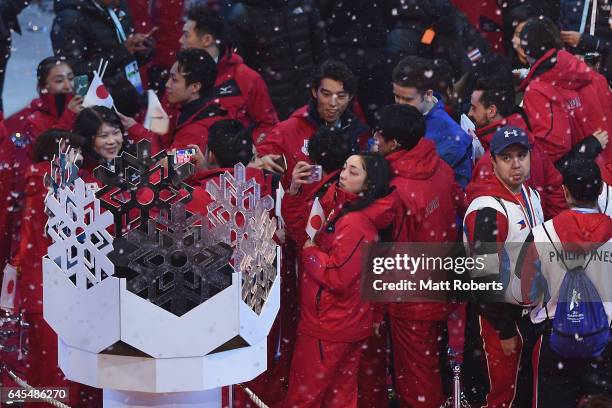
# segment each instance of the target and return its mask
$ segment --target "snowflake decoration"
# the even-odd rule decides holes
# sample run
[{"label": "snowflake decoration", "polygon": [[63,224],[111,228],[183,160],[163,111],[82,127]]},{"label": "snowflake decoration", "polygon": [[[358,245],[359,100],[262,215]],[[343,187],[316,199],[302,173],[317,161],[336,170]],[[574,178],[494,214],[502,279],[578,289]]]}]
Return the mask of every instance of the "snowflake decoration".
[{"label": "snowflake decoration", "polygon": [[272,238],[276,229],[276,219],[270,219],[269,212],[274,206],[273,200],[269,195],[261,197],[260,185],[252,178],[246,181],[246,169],[244,165],[238,163],[234,168],[234,174],[226,172],[220,176],[219,185],[212,181],[207,182],[206,189],[214,201],[207,206],[210,232],[208,236],[208,242],[225,242],[235,248],[233,263],[237,271],[242,273],[242,298],[255,312],[259,314],[267,298],[270,289],[276,277],[276,269],[274,265],[276,246]]},{"label": "snowflake decoration", "polygon": [[112,250],[113,239],[106,229],[114,222],[111,212],[101,212],[100,203],[96,198],[93,192],[87,189],[83,180],[79,178],[74,180],[73,187],[67,185],[57,190],[57,194],[48,194],[46,198],[46,206],[49,216],[46,227],[47,232],[53,241],[48,250],[48,255],[75,285],[78,289],[85,290],[100,282],[107,277],[114,274],[114,266],[107,256]]},{"label": "snowflake decoration", "polygon": [[78,175],[78,167],[76,164],[76,151],[69,146],[62,147],[64,144],[62,139],[58,144],[58,155],[54,157],[51,163],[51,175],[45,175],[45,185],[49,188],[50,192],[57,195],[59,190],[73,185]]},{"label": "snowflake decoration", "polygon": [[205,244],[204,236],[206,231],[202,224],[202,217],[186,211],[181,203],[172,206],[170,219],[160,217],[156,220],[149,220],[146,232],[139,229],[130,230],[125,237],[115,240],[115,250],[111,257],[117,267],[117,276],[127,278],[127,289],[176,315],[181,316],[196,307],[227,287],[231,286],[233,269],[230,264],[233,249],[225,243]]},{"label": "snowflake decoration", "polygon": [[102,206],[107,209],[114,215],[115,223],[115,236],[119,236],[133,226],[137,226],[145,230],[152,209],[168,213],[173,203],[190,201],[193,188],[182,181],[193,173],[194,169],[192,164],[186,163],[176,167],[167,164],[168,155],[163,151],[151,157],[151,145],[149,141],[141,140],[136,145],[136,157],[124,151],[121,156],[114,160],[114,165],[109,167],[101,166],[95,169],[94,174],[104,185],[95,195],[101,199]]}]

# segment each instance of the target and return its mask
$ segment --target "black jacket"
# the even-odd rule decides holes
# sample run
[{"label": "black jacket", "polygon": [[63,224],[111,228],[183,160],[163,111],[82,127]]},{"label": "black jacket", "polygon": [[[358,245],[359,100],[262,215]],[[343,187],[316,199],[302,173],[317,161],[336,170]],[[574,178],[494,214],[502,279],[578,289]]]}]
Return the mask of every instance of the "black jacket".
[{"label": "black jacket", "polygon": [[28,0],[0,0],[0,37],[10,37],[10,28],[21,34],[21,30],[17,18],[18,14],[28,5]]},{"label": "black jacket", "polygon": [[[52,44],[55,55],[64,56],[72,63],[75,75],[90,74],[97,68],[102,58],[109,63],[104,77],[114,77],[118,75],[125,75],[124,67],[135,59],[141,64],[145,62],[146,56],[138,54],[132,55],[120,41],[113,22],[107,11],[100,7],[92,0],[55,0],[54,9],[56,14],[53,24],[51,35]],[[121,23],[126,36],[128,36],[134,32],[130,15],[126,4],[122,1],[115,11]]]},{"label": "black jacket", "polygon": [[281,119],[286,119],[292,112],[306,103],[309,98],[308,86],[315,67],[328,57],[327,45],[318,10],[312,0],[244,0],[234,6],[230,16],[234,37],[240,54],[248,65],[260,73],[267,84],[271,98]]}]

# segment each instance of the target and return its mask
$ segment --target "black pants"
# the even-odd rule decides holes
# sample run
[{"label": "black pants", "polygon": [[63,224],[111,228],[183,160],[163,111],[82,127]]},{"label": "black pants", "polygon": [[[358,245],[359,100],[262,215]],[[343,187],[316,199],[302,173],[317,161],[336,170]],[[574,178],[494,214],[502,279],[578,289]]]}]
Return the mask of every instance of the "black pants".
[{"label": "black pants", "polygon": [[542,336],[540,351],[537,366],[537,394],[533,397],[537,398],[537,408],[575,408],[582,397],[612,393],[612,344],[609,343],[601,356],[593,359],[567,359],[556,354],[550,347],[550,336],[548,332]]}]

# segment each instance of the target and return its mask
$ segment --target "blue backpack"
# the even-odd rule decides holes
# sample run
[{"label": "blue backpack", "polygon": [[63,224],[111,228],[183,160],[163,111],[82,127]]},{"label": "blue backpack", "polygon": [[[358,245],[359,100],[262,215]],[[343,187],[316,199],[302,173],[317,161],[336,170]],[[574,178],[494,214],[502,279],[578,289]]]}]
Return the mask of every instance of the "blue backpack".
[{"label": "blue backpack", "polygon": [[[579,266],[571,269],[566,266],[564,259],[555,246],[545,226],[544,230],[567,271],[561,284],[555,313],[552,323],[552,331],[550,339],[550,345],[552,350],[561,357],[580,359],[590,359],[600,356],[610,341],[610,326],[605,309],[598,292],[595,286],[584,271],[592,259],[592,256],[584,266]],[[548,311],[545,305],[545,309],[549,320]]]}]

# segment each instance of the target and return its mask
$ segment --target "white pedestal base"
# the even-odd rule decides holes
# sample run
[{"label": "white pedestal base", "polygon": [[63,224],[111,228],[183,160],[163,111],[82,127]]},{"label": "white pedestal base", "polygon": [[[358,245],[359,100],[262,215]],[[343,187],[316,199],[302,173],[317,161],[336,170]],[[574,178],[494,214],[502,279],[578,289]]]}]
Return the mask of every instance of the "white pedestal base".
[{"label": "white pedestal base", "polygon": [[103,408],[150,408],[148,407],[160,408],[221,408],[222,404],[222,399],[221,388],[211,390],[192,392],[168,393],[147,393],[106,389],[103,392]]}]

